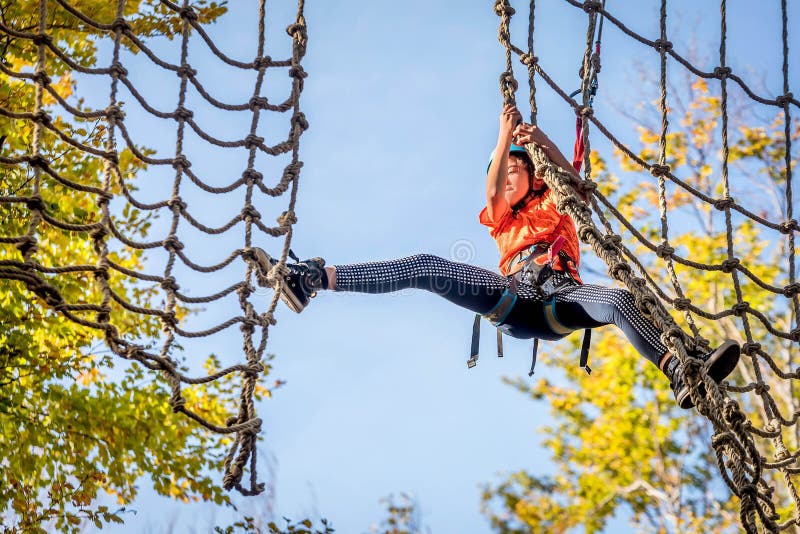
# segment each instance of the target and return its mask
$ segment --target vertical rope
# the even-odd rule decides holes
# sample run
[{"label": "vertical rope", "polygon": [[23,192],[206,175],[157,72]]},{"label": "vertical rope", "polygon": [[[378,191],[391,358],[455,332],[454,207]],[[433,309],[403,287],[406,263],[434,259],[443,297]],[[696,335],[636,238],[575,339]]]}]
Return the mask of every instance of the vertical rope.
[{"label": "vertical rope", "polygon": [[[661,129],[659,141],[659,157],[656,172],[658,184],[658,192],[662,242],[657,249],[657,255],[665,260],[669,277],[680,303],[686,302],[686,298],[676,273],[673,258],[674,249],[669,242],[669,236],[668,213],[666,195],[666,175],[670,170],[666,160],[667,136],[669,125],[667,99],[667,51],[670,47],[667,37],[667,0],[661,0],[660,17],[660,38],[656,43],[660,58],[660,93],[659,106],[661,114]],[[684,317],[693,334],[695,341],[700,343],[704,348],[708,349],[708,342],[702,339],[691,313],[688,307],[684,307]]]},{"label": "vertical rope", "polygon": [[538,108],[536,102],[535,65],[534,44],[535,8],[535,0],[530,0],[528,24],[528,38],[527,42],[528,48],[527,66],[528,70],[529,98],[531,111],[530,116],[530,122],[533,126],[537,124],[537,118]]},{"label": "vertical rope", "polygon": [[515,104],[515,94],[518,87],[518,83],[515,79],[513,73],[513,67],[511,57],[510,24],[511,18],[515,12],[508,0],[496,0],[494,6],[495,13],[502,18],[498,30],[498,39],[504,47],[506,60],[506,69],[500,76],[500,89],[505,104]]}]

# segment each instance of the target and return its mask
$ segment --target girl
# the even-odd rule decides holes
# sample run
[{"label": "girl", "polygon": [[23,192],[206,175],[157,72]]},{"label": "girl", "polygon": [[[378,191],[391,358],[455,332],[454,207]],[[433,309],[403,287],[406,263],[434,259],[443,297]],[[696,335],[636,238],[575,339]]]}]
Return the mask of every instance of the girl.
[{"label": "girl", "polygon": [[[501,113],[498,140],[487,172],[486,204],[479,216],[480,223],[487,226],[499,249],[501,275],[484,269],[426,254],[421,254],[389,261],[329,266],[320,258],[288,264],[281,295],[282,300],[296,313],[302,311],[316,291],[323,289],[372,293],[386,293],[413,287],[434,292],[456,304],[484,316],[505,333],[517,338],[560,339],[575,330],[613,324],[620,328],[640,354],[662,370],[669,380],[677,401],[682,408],[691,408],[693,404],[683,378],[683,366],[660,341],[660,332],[636,308],[632,294],[628,290],[583,284],[579,275],[579,246],[574,223],[571,218],[558,212],[547,185],[537,173],[523,146],[527,143],[536,143],[554,164],[578,177],[571,164],[543,132],[535,126],[524,124],[516,107],[507,104]],[[727,341],[709,353],[691,352],[692,356],[702,360],[710,377],[719,383],[735,369],[740,357],[740,346],[732,340]],[[277,262],[260,249],[254,249],[259,282],[267,286],[267,273]]]}]

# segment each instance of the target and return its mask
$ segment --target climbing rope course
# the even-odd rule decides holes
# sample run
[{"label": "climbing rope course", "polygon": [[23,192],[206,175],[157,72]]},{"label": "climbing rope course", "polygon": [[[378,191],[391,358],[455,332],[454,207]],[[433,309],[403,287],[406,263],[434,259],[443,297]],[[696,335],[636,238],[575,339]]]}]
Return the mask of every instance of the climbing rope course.
[{"label": "climbing rope course", "polygon": [[[181,5],[165,0],[154,3],[179,31],[180,59],[176,64],[165,59],[133,30],[125,0],[116,1],[116,15],[107,20],[97,20],[68,0],[39,0],[36,28],[19,29],[0,22],[0,38],[28,49],[36,64],[32,72],[14,69],[12,64],[0,63],[3,76],[36,93],[32,109],[15,109],[13,100],[0,104],[0,115],[19,124],[29,124],[33,134],[23,149],[7,148],[0,152],[0,166],[5,174],[0,199],[0,217],[19,223],[19,233],[0,235],[0,280],[22,284],[50,309],[78,325],[96,330],[114,354],[160,372],[171,386],[171,406],[209,430],[234,437],[225,462],[224,487],[246,494],[259,494],[265,486],[257,481],[256,440],[262,424],[255,411],[254,392],[263,369],[262,360],[278,299],[276,291],[265,312],[263,294],[255,305],[253,246],[271,237],[283,238],[281,262],[273,268],[272,279],[280,281],[291,240],[300,170],[299,141],[308,124],[299,106],[306,74],[301,65],[307,42],[303,0],[298,0],[296,17],[286,30],[292,56],[277,61],[266,54],[266,0],[253,4],[259,28],[254,59],[237,60],[220,50],[199,21],[196,10],[185,0]],[[237,325],[241,331],[244,361],[201,377],[188,376],[173,353],[181,348],[181,341],[212,336]],[[186,401],[187,388],[215,381],[232,373],[242,374],[242,387],[238,413],[224,422],[208,421]],[[232,105],[212,96],[200,80],[215,77],[214,65],[204,63],[203,73],[194,69],[188,52],[202,47],[226,67],[252,74],[252,99]],[[70,19],[61,27],[81,27],[104,36],[110,51],[110,63],[104,67],[87,66],[72,57],[48,31],[54,19]],[[177,106],[173,111],[159,110],[143,96],[146,80],[130,75],[121,59],[127,50],[146,58],[152,68],[172,73],[178,77]],[[211,184],[187,156],[187,144],[200,144],[240,154],[245,167],[224,185]],[[64,99],[52,79],[65,72],[79,73],[95,85],[109,88],[106,108],[90,109]],[[238,140],[225,141],[204,130],[195,115],[204,106],[230,113],[249,114],[249,130]],[[163,123],[164,130],[177,131],[173,155],[167,157],[145,148],[150,139],[135,139],[127,117],[148,114]],[[146,188],[129,180],[131,160],[148,169],[168,169],[172,175],[170,196],[153,202],[136,196]],[[184,319],[193,306],[223,302],[226,298],[238,300],[239,314],[203,330],[186,330]],[[167,231],[155,241],[140,242],[128,234],[120,214],[134,210],[163,217]],[[242,266],[243,280],[212,294],[195,296],[180,287],[175,272],[183,267],[209,279],[192,285],[195,290],[209,291],[222,268]],[[213,265],[198,264],[184,237],[189,231],[224,238],[229,257]],[[85,264],[71,265],[43,262],[41,258],[59,258],[58,250],[52,250],[55,235],[68,235],[70,240],[87,243]],[[244,199],[238,214],[219,228],[201,223],[211,203],[229,202]],[[163,272],[148,272],[125,267],[120,259],[145,252],[165,256]],[[266,74],[281,71],[290,94],[276,105],[263,96]],[[271,146],[260,135],[264,116],[285,115],[285,139]],[[141,342],[128,333],[131,316],[140,321],[156,321],[162,332],[158,339]],[[163,300],[160,308],[142,306],[120,296],[124,287],[144,287]],[[80,182],[66,177],[60,150],[80,150],[85,163]],[[289,192],[276,226],[266,225],[257,206]],[[59,213],[58,201],[63,195],[87,200],[84,211],[68,218]],[[282,161],[289,160],[274,179],[257,170],[258,156]],[[62,295],[67,279],[85,285],[84,299],[72,303]],[[76,133],[81,122],[94,123],[100,142],[83,141]],[[190,210],[186,197],[207,196]],[[251,477],[248,485],[241,482],[246,469]],[[190,110],[189,101],[201,103]],[[15,226],[6,223],[4,233]]]},{"label": "climbing rope course", "polygon": [[[581,89],[571,95],[555,82],[535,54],[534,40],[535,0],[529,6],[527,51],[514,45],[509,32],[515,11],[509,0],[497,0],[493,6],[500,19],[498,37],[506,52],[506,67],[499,80],[504,102],[513,104],[518,85],[513,73],[513,56],[527,68],[530,85],[531,122],[537,123],[536,76],[575,112],[578,122],[578,144],[589,154],[591,128],[643,171],[650,173],[657,183],[661,242],[653,242],[630,222],[616,205],[599,191],[588,156],[583,161],[583,180],[578,180],[551,163],[540,148],[532,144],[526,147],[537,168],[544,168],[544,179],[552,190],[560,212],[569,214],[577,224],[579,237],[608,265],[608,274],[631,290],[641,311],[661,330],[663,343],[684,363],[686,380],[698,411],[710,421],[714,432],[711,443],[723,481],[739,499],[741,524],[747,532],[792,530],[800,527],[800,498],[797,493],[800,403],[794,393],[800,373],[795,360],[800,339],[800,288],[796,276],[795,239],[800,228],[793,214],[792,167],[792,115],[800,105],[789,89],[788,17],[786,0],[780,4],[782,59],[782,93],[774,98],[758,94],[726,62],[726,0],[720,1],[720,40],[718,65],[710,72],[703,71],[676,51],[667,34],[667,0],[660,0],[660,35],[652,40],[628,28],[603,1],[563,0],[568,5],[585,12],[587,19],[586,47],[581,70]],[[648,162],[617,138],[594,113],[592,103],[600,70],[600,39],[604,22],[658,54],[661,126],[658,154]],[[674,174],[668,163],[667,141],[669,122],[667,67],[674,64],[685,69],[698,78],[718,81],[720,90],[721,174],[717,188],[722,197],[714,198]],[[729,86],[734,83],[753,101],[782,113],[784,154],[781,180],[786,207],[772,219],[732,197],[729,172],[731,149],[729,138]],[[726,257],[717,264],[703,264],[682,254],[680,244],[670,242],[667,185],[692,196],[694,203],[707,203],[723,213],[725,222]],[[695,319],[732,323],[741,335],[745,385],[717,384],[704,372],[701,362],[688,356],[687,349],[710,346],[700,335]],[[783,251],[780,279],[766,280],[756,275],[760,254],[737,256],[735,248],[737,223],[743,221],[775,233],[774,250]],[[677,275],[680,268],[730,276],[725,284],[734,304],[711,312],[694,302]],[[646,266],[632,248],[647,249],[659,259],[655,266]],[[763,292],[759,302],[767,312],[744,299],[744,288]],[[669,294],[652,274],[654,268],[664,271],[674,294]],[[689,332],[680,327],[667,306],[679,312]],[[776,399],[773,392],[790,392]],[[577,193],[590,195],[585,203]]]}]

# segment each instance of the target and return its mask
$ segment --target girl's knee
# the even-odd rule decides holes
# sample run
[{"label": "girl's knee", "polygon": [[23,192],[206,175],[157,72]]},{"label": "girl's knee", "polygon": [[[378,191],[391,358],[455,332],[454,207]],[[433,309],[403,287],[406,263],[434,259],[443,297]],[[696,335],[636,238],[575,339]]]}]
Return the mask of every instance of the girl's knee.
[{"label": "girl's knee", "polygon": [[426,253],[420,253],[408,257],[407,260],[413,267],[416,273],[421,275],[430,273],[435,269],[441,266],[447,262],[441,257]]}]

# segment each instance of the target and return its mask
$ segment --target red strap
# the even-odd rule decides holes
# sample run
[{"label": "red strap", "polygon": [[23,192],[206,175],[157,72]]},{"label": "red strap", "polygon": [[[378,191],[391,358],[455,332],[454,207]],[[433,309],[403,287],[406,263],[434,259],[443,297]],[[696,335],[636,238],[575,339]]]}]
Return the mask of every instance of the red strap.
[{"label": "red strap", "polygon": [[552,265],[561,250],[566,242],[566,239],[559,234],[551,245],[548,252],[548,260]]},{"label": "red strap", "polygon": [[576,138],[574,146],[574,155],[572,164],[576,171],[580,172],[583,164],[585,148],[582,131],[582,121],[580,117],[576,117]]}]

